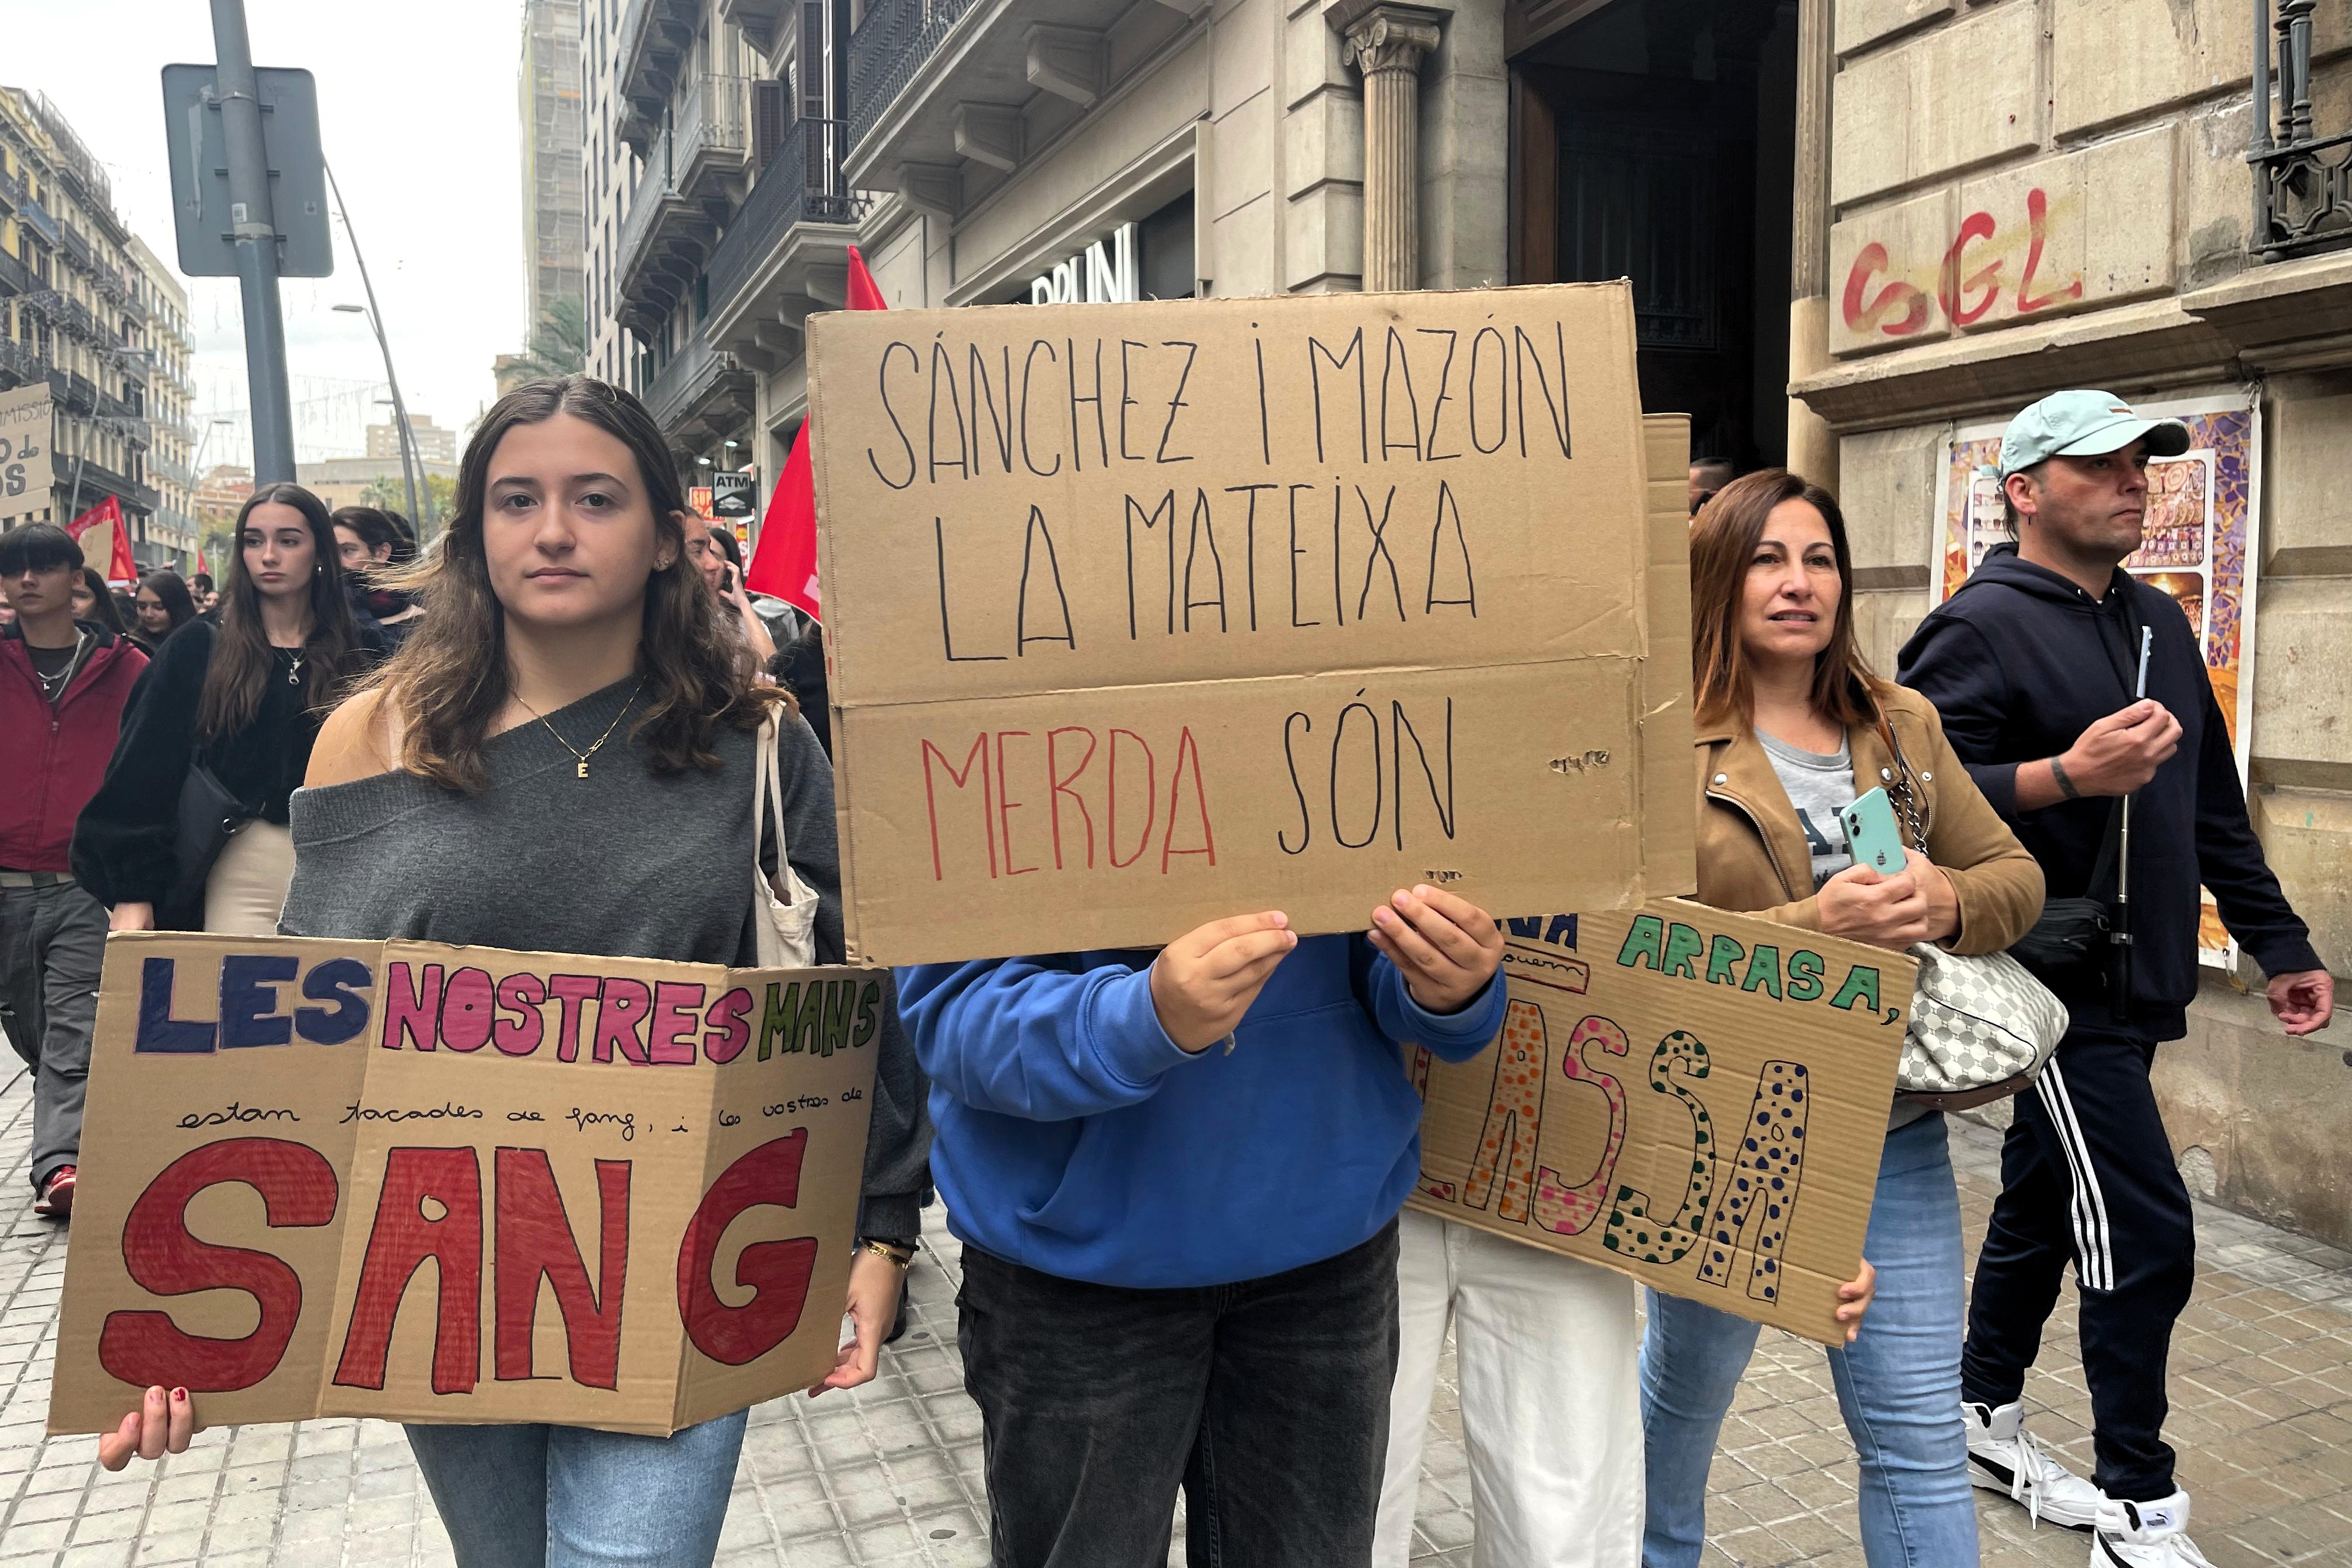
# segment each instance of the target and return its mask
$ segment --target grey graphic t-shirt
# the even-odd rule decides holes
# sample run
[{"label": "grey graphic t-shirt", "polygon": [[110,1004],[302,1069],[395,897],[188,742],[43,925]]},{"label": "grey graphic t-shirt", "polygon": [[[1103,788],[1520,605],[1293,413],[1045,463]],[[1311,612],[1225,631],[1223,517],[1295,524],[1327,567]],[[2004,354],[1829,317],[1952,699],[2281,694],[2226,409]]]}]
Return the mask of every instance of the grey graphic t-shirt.
[{"label": "grey graphic t-shirt", "polygon": [[1796,812],[1799,824],[1810,846],[1814,889],[1853,863],[1839,813],[1853,802],[1856,794],[1849,748],[1843,739],[1837,752],[1825,754],[1800,749],[1759,730],[1756,733]]}]

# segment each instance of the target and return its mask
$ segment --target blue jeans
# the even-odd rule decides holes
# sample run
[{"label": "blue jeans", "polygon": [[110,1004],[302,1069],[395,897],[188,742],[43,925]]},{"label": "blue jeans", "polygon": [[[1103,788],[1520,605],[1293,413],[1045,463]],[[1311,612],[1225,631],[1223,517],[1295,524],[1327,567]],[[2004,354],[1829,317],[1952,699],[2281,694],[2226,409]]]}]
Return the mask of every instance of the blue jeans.
[{"label": "blue jeans", "polygon": [[[1877,1270],[1876,1295],[1853,1345],[1827,1352],[1838,1400],[1860,1459],[1859,1516],[1870,1568],[1976,1568],[1979,1552],[1960,1407],[1959,1359],[1963,1335],[1964,1261],[1959,1209],[1943,1116],[1935,1112],[1887,1135],[1864,1251]],[[1702,1552],[1706,1484],[1720,1426],[1752,1353],[1759,1325],[1698,1303],[1650,1291],[1640,1372],[1648,1494],[1643,1558],[1645,1568],[1695,1568]]]},{"label": "blue jeans", "polygon": [[586,1568],[590,1564],[652,1568],[708,1568],[715,1557],[749,1414],[740,1412],[680,1430],[667,1438],[541,1425],[405,1426],[406,1436],[463,1568]]}]

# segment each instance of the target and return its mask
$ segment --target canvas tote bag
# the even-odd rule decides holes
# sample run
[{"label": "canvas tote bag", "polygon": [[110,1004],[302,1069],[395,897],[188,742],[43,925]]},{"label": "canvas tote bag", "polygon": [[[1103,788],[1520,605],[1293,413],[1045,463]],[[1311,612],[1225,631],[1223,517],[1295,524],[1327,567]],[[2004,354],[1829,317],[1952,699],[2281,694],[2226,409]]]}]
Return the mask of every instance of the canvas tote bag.
[{"label": "canvas tote bag", "polygon": [[[807,968],[818,965],[814,930],[819,897],[796,873],[788,856],[778,759],[779,730],[776,708],[772,705],[762,721],[755,741],[754,814],[755,828],[751,867],[759,963],[764,968]],[[772,833],[777,872],[772,879],[761,870],[761,848]]]}]

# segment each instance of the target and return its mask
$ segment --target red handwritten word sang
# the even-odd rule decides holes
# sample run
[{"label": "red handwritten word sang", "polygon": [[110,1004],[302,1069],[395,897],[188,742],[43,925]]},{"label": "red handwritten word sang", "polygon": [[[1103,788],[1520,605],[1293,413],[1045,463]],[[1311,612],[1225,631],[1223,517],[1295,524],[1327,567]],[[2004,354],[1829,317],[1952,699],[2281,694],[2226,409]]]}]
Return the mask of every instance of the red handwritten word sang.
[{"label": "red handwritten word sang", "polygon": [[[431,1279],[426,1309],[436,1320],[430,1384],[437,1394],[468,1394],[480,1377],[485,1228],[493,1236],[493,1376],[501,1382],[531,1379],[541,1279],[550,1281],[567,1341],[570,1380],[584,1387],[617,1388],[630,1237],[631,1163],[596,1161],[598,1228],[593,1281],[544,1151],[500,1147],[487,1204],[477,1148],[398,1146],[387,1152],[385,1173],[333,1379],[338,1385],[382,1390],[396,1322],[420,1277]],[[188,1334],[163,1310],[112,1311],[100,1328],[100,1364],[131,1385],[183,1385],[200,1394],[254,1387],[278,1369],[305,1312],[331,1305],[331,1290],[306,1297],[302,1277],[281,1258],[258,1248],[213,1246],[189,1233],[185,1212],[196,1195],[218,1184],[241,1184],[259,1192],[271,1229],[331,1225],[341,1202],[335,1170],[315,1149],[285,1140],[242,1138],[215,1142],[185,1153],[160,1173],[133,1204],[121,1237],[126,1270],[140,1286],[160,1298],[227,1289],[254,1299],[257,1326],[236,1339]],[[803,1127],[743,1154],[707,1189],[679,1246],[675,1300],[689,1342],[710,1360],[740,1366],[786,1341],[803,1318],[819,1244],[812,1237],[759,1240],[742,1248],[731,1283],[752,1292],[740,1306],[721,1300],[714,1281],[719,1239],[737,1217],[758,1206],[795,1207],[808,1131]]]}]

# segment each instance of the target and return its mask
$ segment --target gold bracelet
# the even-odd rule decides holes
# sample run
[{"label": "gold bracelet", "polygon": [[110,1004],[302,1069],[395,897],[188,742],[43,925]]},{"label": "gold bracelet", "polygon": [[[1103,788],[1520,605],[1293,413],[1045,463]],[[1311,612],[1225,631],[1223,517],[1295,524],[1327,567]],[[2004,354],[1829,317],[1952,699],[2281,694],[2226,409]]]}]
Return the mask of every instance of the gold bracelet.
[{"label": "gold bracelet", "polygon": [[897,1247],[877,1239],[867,1238],[860,1243],[858,1250],[879,1255],[903,1270],[910,1268],[913,1258],[912,1251]]}]

